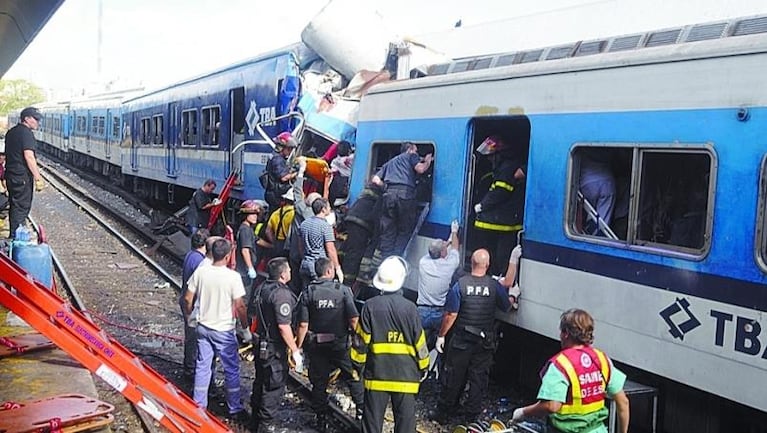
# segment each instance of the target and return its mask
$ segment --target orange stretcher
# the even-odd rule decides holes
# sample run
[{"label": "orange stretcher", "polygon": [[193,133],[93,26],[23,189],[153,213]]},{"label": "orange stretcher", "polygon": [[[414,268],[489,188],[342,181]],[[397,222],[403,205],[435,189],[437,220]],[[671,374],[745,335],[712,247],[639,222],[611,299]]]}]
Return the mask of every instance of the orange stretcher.
[{"label": "orange stretcher", "polygon": [[113,419],[112,413],[114,406],[99,400],[79,394],[66,394],[37,400],[14,403],[7,402],[0,406],[0,432],[15,433],[26,433],[50,431],[72,432],[81,431],[101,425],[109,424]]},{"label": "orange stretcher", "polygon": [[0,358],[22,354],[27,352],[50,349],[55,347],[54,343],[40,333],[30,333],[21,335],[0,337]]},{"label": "orange stretcher", "polygon": [[[10,310],[111,386],[173,433],[190,432],[215,433],[231,431],[227,426],[198,405],[173,384],[159,374],[101,329],[87,317],[57,295],[32,278],[5,254],[0,254],[0,303]],[[0,418],[5,420],[12,410],[8,410]]]},{"label": "orange stretcher", "polygon": [[327,175],[330,171],[329,165],[324,159],[318,158],[305,158],[306,162],[306,168],[305,175],[315,180],[321,184],[325,181]]}]

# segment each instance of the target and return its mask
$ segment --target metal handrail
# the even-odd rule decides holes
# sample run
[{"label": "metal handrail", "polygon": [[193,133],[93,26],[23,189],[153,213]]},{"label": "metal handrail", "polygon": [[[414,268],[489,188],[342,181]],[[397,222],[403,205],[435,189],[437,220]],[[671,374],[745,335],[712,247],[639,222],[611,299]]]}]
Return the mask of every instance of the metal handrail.
[{"label": "metal handrail", "polygon": [[612,230],[609,226],[601,217],[593,206],[584,196],[581,191],[578,191],[577,194],[578,199],[584,204],[588,216],[591,220],[596,222],[599,228],[605,236],[613,240],[619,240],[619,239]]}]

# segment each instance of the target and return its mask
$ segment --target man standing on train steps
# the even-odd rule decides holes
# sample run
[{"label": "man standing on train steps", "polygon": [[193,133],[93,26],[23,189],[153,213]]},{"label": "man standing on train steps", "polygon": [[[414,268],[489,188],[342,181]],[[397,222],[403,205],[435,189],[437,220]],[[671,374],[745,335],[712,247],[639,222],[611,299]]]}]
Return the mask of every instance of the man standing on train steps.
[{"label": "man standing on train steps", "polygon": [[226,266],[232,251],[232,244],[224,239],[217,239],[212,246],[213,265],[200,267],[190,278],[184,297],[187,315],[192,315],[196,296],[198,308],[196,312],[198,353],[196,362],[193,399],[200,407],[207,408],[208,400],[208,391],[212,372],[211,368],[213,357],[218,356],[224,368],[227,404],[230,416],[240,422],[244,423],[250,420],[241,400],[239,359],[237,338],[235,334],[235,326],[237,318],[244,329],[243,339],[245,344],[252,340],[248,327],[248,320],[244,298],[245,292],[239,275]]},{"label": "man standing on train steps", "polygon": [[437,351],[443,352],[445,348],[445,338],[449,331],[453,331],[448,347],[444,371],[446,383],[441,395],[435,419],[443,424],[449,415],[456,412],[460,398],[468,381],[469,390],[462,414],[467,422],[474,422],[482,410],[481,405],[484,394],[488,387],[489,375],[497,340],[494,326],[496,309],[506,312],[512,308],[505,289],[501,286],[487,273],[490,263],[490,255],[486,249],[478,249],[471,256],[471,273],[459,279],[447,294],[444,317],[436,344]]},{"label": "man standing on train steps", "polygon": [[273,210],[279,207],[280,198],[291,188],[290,182],[298,176],[297,171],[288,166],[288,159],[293,151],[299,146],[294,137],[288,132],[282,132],[275,139],[275,152],[267,163],[265,176],[266,182],[262,182],[262,185],[265,189],[265,200]]},{"label": "man standing on train steps", "polygon": [[20,225],[24,225],[31,209],[34,190],[41,191],[44,186],[44,183],[37,166],[36,153],[37,142],[32,131],[38,129],[43,115],[34,107],[27,107],[21,111],[19,123],[8,131],[5,138],[6,154],[5,176],[9,199],[10,208],[9,213],[9,227],[11,239],[15,235],[15,231]]},{"label": "man standing on train steps", "polygon": [[538,402],[531,405],[514,410],[512,421],[517,422],[528,416],[549,416],[549,420],[556,432],[569,433],[608,433],[605,424],[609,414],[605,402],[607,397],[613,400],[617,411],[618,433],[627,433],[630,419],[629,401],[623,389],[627,376],[615,367],[610,359],[601,351],[592,346],[593,342],[594,321],[588,312],[578,309],[571,309],[562,314],[560,320],[560,336],[562,351],[552,357],[541,371],[542,383],[538,393]]},{"label": "man standing on train steps", "polygon": [[386,189],[383,195],[383,215],[381,216],[379,249],[382,257],[403,254],[405,248],[415,226],[417,215],[417,207],[415,190],[417,174],[423,174],[428,170],[433,160],[433,156],[430,152],[422,160],[414,143],[404,142],[401,147],[401,153],[384,164],[378,172],[372,177],[372,182],[378,185],[385,185]]},{"label": "man standing on train steps", "polygon": [[326,426],[329,409],[327,389],[330,373],[336,368],[340,369],[343,378],[348,384],[353,401],[356,406],[356,419],[361,423],[363,410],[363,386],[357,371],[352,368],[348,344],[350,331],[356,328],[359,315],[357,311],[351,289],[334,280],[335,272],[332,262],[326,258],[318,258],[315,262],[315,269],[318,276],[302,293],[299,301],[298,314],[299,325],[297,338],[299,347],[305,347],[310,362],[309,377],[312,384],[312,403],[317,416],[318,426],[322,431]]}]

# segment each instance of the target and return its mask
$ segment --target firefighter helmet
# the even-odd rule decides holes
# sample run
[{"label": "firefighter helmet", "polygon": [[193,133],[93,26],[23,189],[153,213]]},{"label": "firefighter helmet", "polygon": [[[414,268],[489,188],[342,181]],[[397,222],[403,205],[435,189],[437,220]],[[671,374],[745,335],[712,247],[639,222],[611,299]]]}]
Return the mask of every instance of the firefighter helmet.
[{"label": "firefighter helmet", "polygon": [[373,285],[377,288],[385,292],[394,292],[400,289],[403,285],[408,272],[408,266],[405,260],[399,256],[390,256],[382,261],[373,279]]}]

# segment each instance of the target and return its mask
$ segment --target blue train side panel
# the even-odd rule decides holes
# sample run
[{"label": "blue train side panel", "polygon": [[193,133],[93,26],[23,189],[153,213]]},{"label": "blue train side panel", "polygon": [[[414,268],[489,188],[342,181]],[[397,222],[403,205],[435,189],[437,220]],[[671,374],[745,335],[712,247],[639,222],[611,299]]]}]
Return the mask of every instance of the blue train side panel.
[{"label": "blue train side panel", "polygon": [[[263,190],[257,180],[272,152],[271,146],[263,140],[256,130],[256,124],[261,122],[266,133],[272,137],[291,125],[270,121],[295,105],[298,89],[297,83],[298,61],[295,52],[284,51],[263,56],[126,101],[123,106],[123,119],[126,133],[122,146],[123,156],[122,169],[125,174],[190,188],[198,188],[207,177],[217,180],[220,188],[228,175],[234,170],[240,173],[241,187],[232,193],[235,198],[263,198]],[[242,141],[259,141],[237,147]],[[159,131],[158,124],[167,125]]]}]

